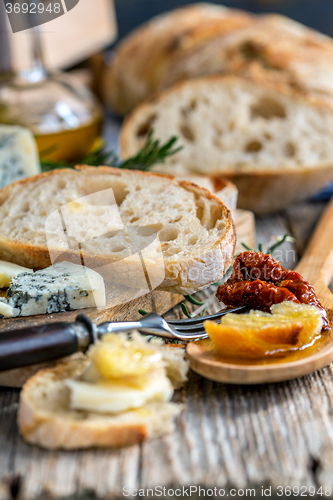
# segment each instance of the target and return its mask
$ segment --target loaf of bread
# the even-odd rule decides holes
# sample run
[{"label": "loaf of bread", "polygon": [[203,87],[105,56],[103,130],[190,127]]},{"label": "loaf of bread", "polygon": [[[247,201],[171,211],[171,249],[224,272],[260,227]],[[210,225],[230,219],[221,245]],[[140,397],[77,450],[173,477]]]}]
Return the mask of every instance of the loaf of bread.
[{"label": "loaf of bread", "polygon": [[[145,278],[142,274],[141,252],[152,287],[163,290],[189,294],[206,287],[221,278],[229,267],[233,257],[235,242],[235,231],[230,213],[221,200],[205,189],[186,181],[179,181],[170,176],[105,167],[82,167],[75,169],[56,170],[11,184],[0,191],[0,258],[32,268],[44,268],[50,265],[50,250],[54,258],[79,263],[82,255],[86,266],[101,272],[106,281],[126,282],[131,286],[139,288],[144,286],[136,286],[137,274]],[[111,276],[109,281],[103,271],[110,266]]]},{"label": "loaf of bread", "polygon": [[187,6],[156,17],[125,38],[116,49],[114,58],[104,72],[102,93],[107,104],[118,114],[124,114],[130,111],[147,97],[182,80],[218,73],[237,74],[265,82],[277,82],[287,84],[309,95],[319,95],[333,104],[333,43],[332,39],[283,16],[275,15],[254,16],[245,12],[207,3]]},{"label": "loaf of bread", "polygon": [[138,151],[152,127],[157,138],[165,140],[172,134],[178,136],[184,148],[174,156],[170,157],[165,164],[155,167],[166,172],[181,169],[188,172],[226,177],[237,186],[239,193],[239,207],[262,213],[281,209],[294,202],[307,198],[333,179],[333,113],[330,106],[318,99],[307,97],[285,85],[275,85],[252,82],[243,78],[231,76],[210,76],[182,82],[159,94],[141,105],[125,120],[120,137],[121,154],[124,159]]},{"label": "loaf of bread", "polygon": [[105,68],[101,91],[105,101],[117,114],[124,115],[150,95],[155,92],[185,78],[219,72],[224,63],[224,52],[219,49],[226,35],[252,24],[255,20],[251,15],[241,11],[207,3],[201,3],[180,8],[156,17],[136,30],[121,42],[117,48],[111,62],[110,66]]}]

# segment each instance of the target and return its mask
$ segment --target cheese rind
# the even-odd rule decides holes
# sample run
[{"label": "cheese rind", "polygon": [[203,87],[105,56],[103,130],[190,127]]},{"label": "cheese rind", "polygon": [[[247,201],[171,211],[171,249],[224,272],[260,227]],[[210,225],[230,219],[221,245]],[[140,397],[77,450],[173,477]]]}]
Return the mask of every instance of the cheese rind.
[{"label": "cheese rind", "polygon": [[31,131],[21,126],[5,125],[0,125],[0,188],[20,179],[29,176],[39,174],[41,171],[37,149],[35,140]]},{"label": "cheese rind", "polygon": [[99,307],[105,305],[105,288],[103,278],[96,272],[83,266],[67,262],[62,262],[45,269],[32,273],[22,273],[12,279],[11,285],[7,292],[7,304],[13,308],[15,316],[25,316],[66,311],[90,307]]},{"label": "cheese rind", "polygon": [[23,267],[19,265],[4,261],[0,260],[0,288],[6,288],[10,286],[10,281],[11,283],[12,278],[16,277],[18,274],[26,272],[27,273],[33,273],[33,270],[28,268]]}]

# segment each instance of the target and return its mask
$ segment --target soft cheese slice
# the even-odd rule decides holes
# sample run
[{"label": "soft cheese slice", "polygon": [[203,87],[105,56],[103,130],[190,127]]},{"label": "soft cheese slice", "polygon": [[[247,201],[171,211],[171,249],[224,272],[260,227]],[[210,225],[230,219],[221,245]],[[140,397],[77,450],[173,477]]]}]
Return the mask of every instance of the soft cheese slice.
[{"label": "soft cheese slice", "polygon": [[32,134],[28,129],[19,126],[5,125],[0,125],[0,188],[15,181],[28,176],[39,174],[41,171],[36,143]]},{"label": "soft cheese slice", "polygon": [[173,388],[168,378],[163,373],[159,376],[154,376],[141,388],[134,387],[115,381],[109,381],[96,384],[75,380],[67,380],[66,384],[70,391],[70,407],[73,409],[78,409],[87,411],[107,413],[118,413],[133,409],[140,408],[150,402],[166,402],[170,400],[173,394]]},{"label": "soft cheese slice", "polygon": [[33,270],[28,268],[23,267],[19,265],[1,260],[0,261],[0,288],[6,288],[10,286],[11,279],[21,273],[33,273]]},{"label": "soft cheese slice", "polygon": [[14,308],[15,316],[26,316],[72,310],[90,307],[99,307],[105,305],[105,290],[104,281],[101,275],[89,268],[68,262],[61,262],[50,267],[33,273],[26,273],[20,274],[12,279],[11,285],[7,292],[8,299],[7,303]]}]

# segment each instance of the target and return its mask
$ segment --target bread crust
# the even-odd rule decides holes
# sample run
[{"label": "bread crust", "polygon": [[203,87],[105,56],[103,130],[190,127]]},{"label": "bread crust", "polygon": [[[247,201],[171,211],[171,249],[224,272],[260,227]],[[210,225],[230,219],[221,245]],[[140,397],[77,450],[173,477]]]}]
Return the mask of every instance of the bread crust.
[{"label": "bread crust", "polygon": [[[177,256],[171,256],[164,258],[165,274],[165,279],[157,289],[159,290],[177,292],[185,295],[193,293],[206,287],[210,284],[222,278],[232,261],[236,240],[236,233],[231,214],[222,201],[207,190],[187,181],[179,181],[173,176],[151,172],[134,171],[146,178],[163,177],[176,183],[188,191],[195,193],[198,197],[202,196],[217,203],[221,209],[224,223],[224,229],[220,236],[208,246],[205,252],[198,251],[194,258],[188,259]],[[47,246],[37,246],[10,240],[0,235],[0,258],[12,262],[17,263],[35,269],[41,269],[51,265],[49,251]],[[59,175],[65,176],[67,172],[74,172],[70,168],[69,169],[55,170],[24,179],[5,187],[0,192],[0,208],[16,187],[42,181],[46,178]],[[98,167],[81,166],[76,167],[76,171],[89,175],[98,172],[103,174],[120,176],[124,175],[124,171],[116,168],[102,166]],[[90,266],[106,264],[111,261],[105,257],[85,254],[85,265]],[[62,252],[62,260],[75,260],[76,252]]]},{"label": "bread crust", "polygon": [[[283,209],[289,205],[311,197],[333,179],[333,160],[319,162],[315,165],[310,167],[295,168],[281,163],[279,169],[262,168],[258,169],[255,163],[243,169],[232,169],[222,166],[214,172],[209,172],[215,178],[224,177],[236,185],[239,192],[238,207],[260,214],[268,213]],[[188,87],[194,89],[204,83],[216,82],[247,85],[248,79],[239,76],[229,75],[211,75],[203,77],[181,82],[149,98],[125,118],[119,140],[121,157],[125,158],[134,152],[131,142],[135,128],[140,119],[152,112],[157,105],[170,95]],[[327,101],[316,96],[307,94],[281,82],[268,81],[264,82],[260,81],[255,82],[253,77],[251,82],[270,91],[276,91],[296,102],[306,103],[332,113],[333,109]],[[162,165],[163,171],[167,171],[168,164]],[[182,168],[186,170],[184,164]]]},{"label": "bread crust", "polygon": [[232,32],[253,25],[254,17],[243,11],[228,8],[208,3],[203,3],[183,7],[156,17],[136,30],[128,36],[118,45],[110,67],[105,69],[102,81],[102,93],[107,104],[119,115],[123,115],[132,110],[136,105],[155,92],[185,78],[214,72],[215,68],[219,69],[221,62],[220,54],[216,53],[209,60],[202,58],[196,63],[193,76],[193,68],[188,68],[185,72],[184,61],[199,52],[208,44],[222,39]]},{"label": "bread crust", "polygon": [[237,187],[239,191],[238,204],[239,208],[249,210],[259,215],[263,215],[282,210],[293,204],[309,199],[326,186],[329,182],[333,181],[333,163],[332,165],[320,167],[314,170],[312,169],[300,171],[276,172],[269,172],[227,176]]},{"label": "bread crust", "polygon": [[95,447],[104,448],[129,446],[138,444],[148,437],[154,437],[154,431],[151,426],[152,420],[158,418],[158,411],[166,412],[168,419],[166,432],[172,428],[172,418],[181,412],[181,406],[170,403],[160,403],[155,407],[148,408],[147,414],[126,412],[123,416],[115,417],[109,414],[92,414],[68,409],[68,391],[63,383],[64,379],[75,377],[82,373],[86,365],[86,360],[81,354],[73,356],[66,361],[60,362],[53,368],[41,370],[27,381],[21,392],[17,421],[21,434],[27,442],[49,449],[78,449]]}]

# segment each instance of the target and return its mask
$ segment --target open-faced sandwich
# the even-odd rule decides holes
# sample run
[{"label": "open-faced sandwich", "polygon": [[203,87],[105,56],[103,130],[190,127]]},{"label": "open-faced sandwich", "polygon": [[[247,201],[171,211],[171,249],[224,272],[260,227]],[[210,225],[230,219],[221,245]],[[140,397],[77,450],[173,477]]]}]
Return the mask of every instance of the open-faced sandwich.
[{"label": "open-faced sandwich", "polygon": [[175,388],[179,388],[185,383],[188,366],[184,358],[184,351],[180,348],[162,345],[159,340],[149,341],[138,333],[132,332],[130,340],[126,335],[107,334],[101,341],[90,348],[87,356],[75,355],[53,368],[42,370],[28,380],[21,392],[18,422],[21,434],[27,442],[51,449],[59,448],[72,449],[95,447],[117,447],[137,444],[147,438],[156,437],[171,432],[174,428],[174,418],[180,415],[182,405],[170,402]]}]

